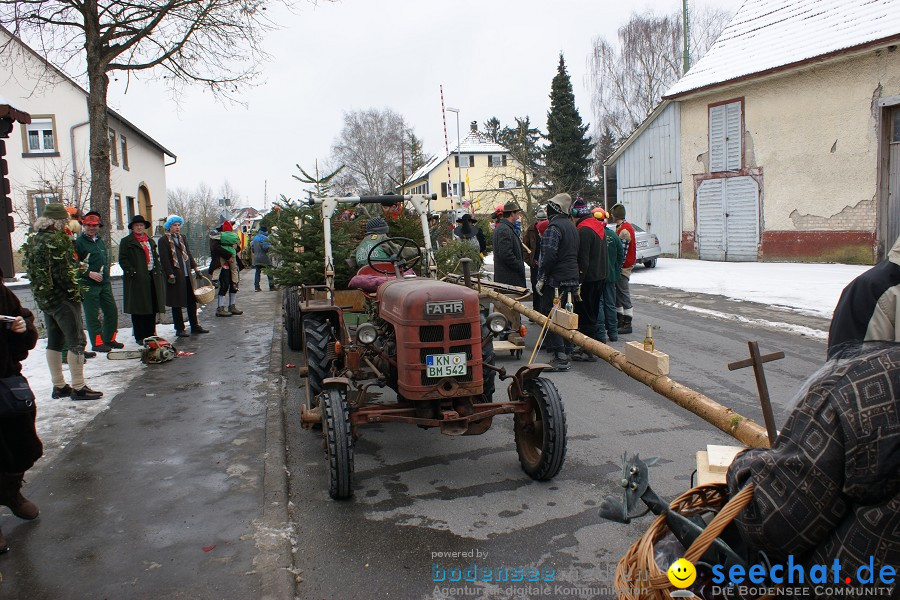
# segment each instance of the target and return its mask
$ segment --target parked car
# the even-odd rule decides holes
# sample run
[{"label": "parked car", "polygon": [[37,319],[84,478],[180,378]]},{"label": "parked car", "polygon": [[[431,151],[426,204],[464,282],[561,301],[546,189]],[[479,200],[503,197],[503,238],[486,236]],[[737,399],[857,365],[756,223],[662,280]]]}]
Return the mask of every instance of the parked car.
[{"label": "parked car", "polygon": [[658,237],[654,234],[646,231],[637,225],[632,224],[635,231],[636,255],[636,263],[642,263],[647,268],[654,268],[656,265],[657,258],[661,253]]}]

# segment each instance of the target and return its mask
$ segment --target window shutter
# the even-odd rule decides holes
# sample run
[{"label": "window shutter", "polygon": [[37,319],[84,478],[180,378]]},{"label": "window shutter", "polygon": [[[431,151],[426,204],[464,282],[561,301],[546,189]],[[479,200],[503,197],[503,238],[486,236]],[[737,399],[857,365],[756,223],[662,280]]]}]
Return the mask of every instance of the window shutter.
[{"label": "window shutter", "polygon": [[726,108],[725,104],[709,108],[709,172],[716,172],[724,171],[726,168]]},{"label": "window shutter", "polygon": [[441,197],[442,197],[446,198],[448,194],[447,193],[447,183],[442,181],[441,186]]},{"label": "window shutter", "polygon": [[459,167],[459,156],[457,153],[454,157],[454,167]]},{"label": "window shutter", "polygon": [[505,180],[500,180],[498,184],[498,186],[500,189],[504,189],[505,185]]},{"label": "window shutter", "polygon": [[465,196],[465,183],[463,182],[459,185],[461,186],[461,190],[460,197]]},{"label": "window shutter", "polygon": [[502,155],[502,166],[507,166],[507,157],[506,155]]},{"label": "window shutter", "polygon": [[725,170],[734,171],[740,170],[742,166],[741,155],[741,102],[735,102],[725,105],[726,110],[725,119]]}]

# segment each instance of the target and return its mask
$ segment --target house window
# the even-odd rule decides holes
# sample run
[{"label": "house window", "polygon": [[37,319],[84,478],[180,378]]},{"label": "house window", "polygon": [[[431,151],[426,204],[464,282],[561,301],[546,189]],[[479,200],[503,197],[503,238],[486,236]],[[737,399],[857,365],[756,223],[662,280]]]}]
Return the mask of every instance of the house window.
[{"label": "house window", "polygon": [[454,167],[474,167],[474,155],[465,155],[461,157],[459,155],[455,155]]},{"label": "house window", "polygon": [[115,131],[111,127],[109,130],[110,158],[111,164],[118,166],[118,155],[116,135]]},{"label": "house window", "polygon": [[[130,224],[135,214],[135,197],[126,196],[126,205],[127,219]],[[118,196],[118,194],[115,195]]]},{"label": "house window", "polygon": [[32,122],[26,125],[23,131],[25,138],[24,142],[25,154],[57,154],[56,138],[55,131],[55,122],[53,116],[47,117],[33,117]]},{"label": "house window", "polygon": [[509,189],[519,187],[517,180],[506,179],[508,180],[500,180],[498,186],[501,189]]},{"label": "house window", "polygon": [[129,170],[128,156],[127,149],[127,141],[125,135],[120,135],[121,154],[122,166],[125,170]]},{"label": "house window", "polygon": [[709,169],[711,173],[727,171],[739,171],[742,167],[742,145],[743,117],[742,113],[743,101],[739,100],[710,106],[708,123],[709,141]]},{"label": "house window", "polygon": [[61,203],[59,193],[47,190],[41,190],[39,191],[27,191],[27,200],[29,211],[35,218],[41,217],[47,204],[52,203]]},{"label": "house window", "polygon": [[[441,197],[447,197],[447,191],[448,187],[446,182],[441,182]],[[458,188],[458,183],[453,183],[451,188],[453,196],[458,196],[457,192]],[[462,187],[462,195],[465,195],[465,185],[463,182]]]},{"label": "house window", "polygon": [[507,166],[507,159],[506,155],[488,155],[488,167],[494,167]]},{"label": "house window", "polygon": [[123,212],[121,196],[120,194],[114,194],[114,207],[116,223],[116,230],[124,230],[123,216]]},{"label": "house window", "polygon": [[900,142],[900,109],[895,109],[893,112],[892,143]]}]

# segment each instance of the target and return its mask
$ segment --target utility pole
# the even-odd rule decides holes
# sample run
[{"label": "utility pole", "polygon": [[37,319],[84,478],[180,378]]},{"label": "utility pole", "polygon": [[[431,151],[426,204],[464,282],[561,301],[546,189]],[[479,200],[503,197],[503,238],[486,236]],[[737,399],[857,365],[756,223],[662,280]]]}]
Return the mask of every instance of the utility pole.
[{"label": "utility pole", "polygon": [[687,72],[690,68],[690,47],[689,43],[690,35],[690,31],[688,7],[688,0],[683,0],[683,74]]}]

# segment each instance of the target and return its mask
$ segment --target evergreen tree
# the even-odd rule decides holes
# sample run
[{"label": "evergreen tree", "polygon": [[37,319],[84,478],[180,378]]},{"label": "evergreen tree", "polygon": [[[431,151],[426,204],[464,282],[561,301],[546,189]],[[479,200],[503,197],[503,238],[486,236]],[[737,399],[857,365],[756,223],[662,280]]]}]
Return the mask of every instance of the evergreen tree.
[{"label": "evergreen tree", "polygon": [[522,118],[515,117],[516,126],[512,127],[506,127],[499,131],[498,142],[508,149],[517,169],[517,178],[525,196],[524,217],[526,227],[533,221],[535,204],[541,192],[542,184],[545,178],[545,170],[543,160],[544,149],[540,145],[544,135],[536,128],[531,127],[530,117],[526,116]]},{"label": "evergreen tree", "polygon": [[483,125],[485,132],[485,136],[491,141],[495,143],[500,143],[501,131],[501,125],[499,119],[496,117],[492,117],[484,122]]},{"label": "evergreen tree", "polygon": [[333,184],[332,180],[344,169],[343,165],[334,170],[331,174],[320,176],[319,173],[318,160],[315,161],[315,176],[308,174],[299,164],[295,165],[301,173],[302,177],[293,174],[292,177],[303,183],[314,185],[314,190],[307,190],[308,197],[311,199],[314,197],[321,198],[331,195]]},{"label": "evergreen tree", "polygon": [[552,81],[550,97],[551,103],[547,123],[547,133],[548,145],[545,151],[546,162],[551,189],[553,193],[566,192],[575,195],[589,188],[589,180],[592,160],[591,156],[594,146],[587,135],[588,125],[582,125],[582,120],[576,108],[573,90],[570,78],[567,72],[563,56],[561,53],[557,73]]}]

